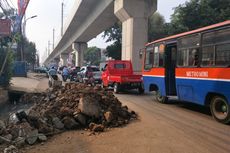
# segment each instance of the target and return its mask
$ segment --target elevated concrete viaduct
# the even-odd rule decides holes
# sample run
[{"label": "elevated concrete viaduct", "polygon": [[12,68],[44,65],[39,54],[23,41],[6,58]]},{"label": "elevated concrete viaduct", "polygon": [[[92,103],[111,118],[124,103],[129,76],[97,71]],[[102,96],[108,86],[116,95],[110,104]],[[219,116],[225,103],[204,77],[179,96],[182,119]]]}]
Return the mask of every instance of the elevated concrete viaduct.
[{"label": "elevated concrete viaduct", "polygon": [[95,37],[99,34],[113,25],[119,19],[122,23],[122,59],[129,60],[133,62],[135,72],[141,70],[141,61],[139,55],[139,50],[145,46],[143,45],[147,42],[148,22],[148,18],[151,14],[155,12],[157,8],[157,0],[75,0],[74,6],[66,24],[65,23],[64,33],[58,42],[55,48],[43,63],[47,65],[51,62],[62,62],[65,66],[67,63],[68,54],[75,51],[76,63],[77,66],[82,66],[83,62],[83,53],[87,48],[87,42]]}]

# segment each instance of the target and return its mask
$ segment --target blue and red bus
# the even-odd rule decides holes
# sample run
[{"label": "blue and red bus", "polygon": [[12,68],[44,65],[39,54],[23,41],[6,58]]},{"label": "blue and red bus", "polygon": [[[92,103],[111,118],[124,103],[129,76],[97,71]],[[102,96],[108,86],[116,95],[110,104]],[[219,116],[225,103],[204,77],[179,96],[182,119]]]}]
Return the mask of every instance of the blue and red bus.
[{"label": "blue and red bus", "polygon": [[230,20],[209,26],[157,40],[147,44],[144,53],[143,72],[143,78],[145,91],[155,91],[155,96],[157,101],[163,103],[169,102],[168,99],[172,96],[176,97],[180,100],[194,103],[202,105],[209,106],[213,117],[218,121],[224,123],[230,123]]}]

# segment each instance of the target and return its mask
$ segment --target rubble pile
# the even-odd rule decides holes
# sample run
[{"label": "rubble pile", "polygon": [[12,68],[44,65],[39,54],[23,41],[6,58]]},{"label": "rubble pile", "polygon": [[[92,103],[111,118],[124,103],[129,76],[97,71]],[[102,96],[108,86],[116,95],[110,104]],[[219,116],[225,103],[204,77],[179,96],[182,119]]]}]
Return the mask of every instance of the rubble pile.
[{"label": "rubble pile", "polygon": [[87,129],[92,132],[100,132],[104,131],[107,127],[116,127],[121,126],[127,124],[130,120],[138,118],[134,111],[129,111],[127,106],[122,106],[121,102],[114,96],[112,92],[106,91],[99,86],[91,87],[83,84],[77,83],[68,83],[63,87],[58,89],[54,89],[51,91],[47,91],[47,93],[35,94],[26,94],[22,97],[20,101],[27,103],[35,102],[31,109],[27,112],[23,111],[16,113],[17,123],[11,122],[5,123],[0,120],[0,144],[3,143],[13,144],[17,146],[22,146],[26,143],[31,145],[37,142],[42,142],[47,140],[47,136],[50,136],[62,132],[66,130],[83,129]]}]

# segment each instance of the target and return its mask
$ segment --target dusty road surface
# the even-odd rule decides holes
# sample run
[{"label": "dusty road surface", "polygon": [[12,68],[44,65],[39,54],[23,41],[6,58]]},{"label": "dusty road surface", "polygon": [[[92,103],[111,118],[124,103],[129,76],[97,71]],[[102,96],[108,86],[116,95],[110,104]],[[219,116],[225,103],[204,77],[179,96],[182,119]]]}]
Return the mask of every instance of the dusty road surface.
[{"label": "dusty road surface", "polygon": [[11,87],[10,85],[9,89],[14,91],[31,92],[41,92],[45,91],[48,87],[48,80],[46,76],[46,74],[32,73],[28,73],[27,77],[13,77],[11,81]]},{"label": "dusty road surface", "polygon": [[139,120],[121,128],[109,129],[105,132],[97,135],[88,136],[88,132],[83,130],[81,131],[74,131],[66,132],[51,138],[43,144],[39,144],[29,147],[24,150],[27,153],[55,153],[53,152],[62,153],[230,153],[230,126],[218,123],[212,119],[207,109],[197,106],[180,104],[176,103],[172,104],[160,104],[153,101],[152,95],[139,95],[131,93],[129,94],[118,94],[117,96],[123,104],[127,105],[131,109],[136,111],[139,115]]}]

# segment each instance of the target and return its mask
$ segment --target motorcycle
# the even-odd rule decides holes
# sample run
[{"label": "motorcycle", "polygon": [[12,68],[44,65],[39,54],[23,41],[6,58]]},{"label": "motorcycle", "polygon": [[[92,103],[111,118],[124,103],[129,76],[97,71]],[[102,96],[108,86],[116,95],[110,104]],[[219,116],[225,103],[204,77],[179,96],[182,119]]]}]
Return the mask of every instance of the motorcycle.
[{"label": "motorcycle", "polygon": [[62,75],[62,78],[64,82],[66,82],[68,78],[68,75]]},{"label": "motorcycle", "polygon": [[95,86],[95,79],[92,72],[88,72],[85,78],[83,78],[83,83],[87,84],[88,85]]}]

